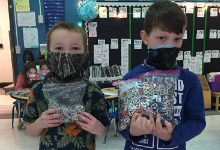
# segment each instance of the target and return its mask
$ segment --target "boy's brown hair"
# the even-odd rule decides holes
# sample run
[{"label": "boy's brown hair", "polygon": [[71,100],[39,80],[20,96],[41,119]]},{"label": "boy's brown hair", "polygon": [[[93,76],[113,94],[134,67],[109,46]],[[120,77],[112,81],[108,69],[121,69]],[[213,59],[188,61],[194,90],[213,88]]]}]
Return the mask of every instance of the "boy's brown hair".
[{"label": "boy's brown hair", "polygon": [[151,35],[150,34],[154,28],[158,28],[163,31],[176,33],[177,35],[179,34],[183,34],[185,27],[186,29],[187,23],[187,18],[183,11],[178,4],[168,1],[157,1],[149,7],[148,11],[146,13],[144,21],[144,29],[147,35]]},{"label": "boy's brown hair", "polygon": [[81,34],[83,38],[84,48],[85,52],[88,52],[88,48],[87,43],[88,37],[85,31],[81,28],[75,24],[73,23],[60,22],[56,24],[48,31],[48,33],[46,35],[47,46],[47,50],[50,51],[50,42],[51,34],[52,34],[54,30],[59,29],[66,29],[72,32],[75,32]]}]

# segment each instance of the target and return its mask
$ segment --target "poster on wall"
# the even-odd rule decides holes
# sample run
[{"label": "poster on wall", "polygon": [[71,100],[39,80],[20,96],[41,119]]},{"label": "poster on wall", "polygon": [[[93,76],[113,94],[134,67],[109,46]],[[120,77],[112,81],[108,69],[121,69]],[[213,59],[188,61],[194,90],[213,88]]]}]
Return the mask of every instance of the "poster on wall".
[{"label": "poster on wall", "polygon": [[23,26],[27,27],[36,26],[36,23],[35,12],[19,12],[18,14],[17,12],[17,17],[18,27],[23,27]]},{"label": "poster on wall", "polygon": [[129,51],[129,47],[128,44],[121,44],[121,72],[122,76],[126,74],[129,70],[129,53],[128,55]]},{"label": "poster on wall", "polygon": [[94,64],[101,64],[101,59],[102,61],[101,57],[102,58],[101,56],[102,52],[101,45],[94,45]]},{"label": "poster on wall", "polygon": [[117,8],[113,7],[109,7],[109,18],[113,18],[117,17]]},{"label": "poster on wall", "polygon": [[99,7],[99,18],[107,18],[107,8],[105,7]]},{"label": "poster on wall", "polygon": [[36,28],[23,28],[23,33],[24,47],[27,48],[38,48],[39,46],[38,31],[38,29]]},{"label": "poster on wall", "polygon": [[218,8],[210,8],[210,17],[217,17],[218,15]]},{"label": "poster on wall", "polygon": [[146,13],[149,8],[150,7],[142,7],[142,18],[145,18]]},{"label": "poster on wall", "polygon": [[101,45],[102,48],[102,53],[101,51],[102,55],[102,64],[101,62],[102,66],[109,66],[109,44],[105,44]]},{"label": "poster on wall", "polygon": [[30,7],[29,0],[15,0],[16,8],[16,12],[26,12],[30,11]]},{"label": "poster on wall", "polygon": [[127,7],[119,7],[119,12],[118,17],[121,18],[127,18]]}]

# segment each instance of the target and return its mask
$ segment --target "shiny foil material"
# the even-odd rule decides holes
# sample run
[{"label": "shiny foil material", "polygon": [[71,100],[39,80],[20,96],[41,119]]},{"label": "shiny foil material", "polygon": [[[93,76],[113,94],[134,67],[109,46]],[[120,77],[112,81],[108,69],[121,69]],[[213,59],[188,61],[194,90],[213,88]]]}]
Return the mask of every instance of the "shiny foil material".
[{"label": "shiny foil material", "polygon": [[158,112],[161,116],[161,122],[164,127],[164,120],[166,120],[175,126],[174,115],[174,111],[173,104],[175,87],[176,81],[179,75],[179,72],[171,71],[155,71],[155,73],[147,74],[141,76],[130,80],[120,81],[119,84],[119,104],[118,108],[119,118],[119,130],[121,131],[129,128],[130,124],[130,120],[135,112],[140,113],[145,117],[149,118],[149,113],[152,113],[155,120]]}]

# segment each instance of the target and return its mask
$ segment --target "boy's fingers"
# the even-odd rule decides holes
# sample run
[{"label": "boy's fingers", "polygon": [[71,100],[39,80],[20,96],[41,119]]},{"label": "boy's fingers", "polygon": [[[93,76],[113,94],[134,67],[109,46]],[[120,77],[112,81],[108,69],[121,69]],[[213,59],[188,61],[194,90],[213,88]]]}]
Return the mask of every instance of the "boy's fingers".
[{"label": "boy's fingers", "polygon": [[77,124],[81,126],[81,128],[85,129],[86,127],[87,129],[87,124],[79,121],[76,121]]},{"label": "boy's fingers", "polygon": [[85,116],[89,119],[91,120],[95,119],[92,115],[86,112],[81,112],[81,114]]},{"label": "boy's fingers", "polygon": [[57,113],[57,110],[55,109],[50,109],[46,110],[43,114],[48,115],[52,113]]},{"label": "boy's fingers", "polygon": [[131,119],[131,123],[137,120],[138,117],[142,115],[138,113],[134,113],[134,114]]},{"label": "boy's fingers", "polygon": [[155,123],[152,113],[149,113],[149,119],[153,125],[154,127],[155,125]]},{"label": "boy's fingers", "polygon": [[91,122],[91,120],[84,116],[80,114],[76,115],[81,119],[87,123]]},{"label": "boy's fingers", "polygon": [[162,130],[161,118],[160,114],[157,114],[156,122],[156,126],[157,130]]},{"label": "boy's fingers", "polygon": [[164,121],[165,125],[166,129],[167,129],[168,133],[172,133],[173,129],[173,127],[171,123],[166,120]]}]

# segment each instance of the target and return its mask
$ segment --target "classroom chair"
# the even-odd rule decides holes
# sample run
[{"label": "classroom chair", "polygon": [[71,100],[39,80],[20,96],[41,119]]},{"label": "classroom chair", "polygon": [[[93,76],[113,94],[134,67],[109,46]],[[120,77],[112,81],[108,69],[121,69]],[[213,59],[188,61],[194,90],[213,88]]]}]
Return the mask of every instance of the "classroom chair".
[{"label": "classroom chair", "polygon": [[[14,128],[13,124],[14,124],[14,108],[16,108],[17,111],[18,113],[18,101],[17,100],[13,102],[13,104],[14,106],[12,107],[12,128]],[[25,105],[21,101],[20,106],[22,108]],[[21,111],[20,114],[21,114]],[[23,110],[21,109],[21,110]]]}]

